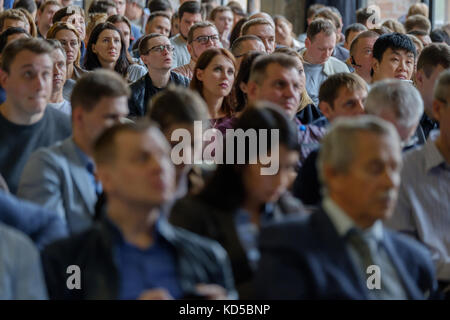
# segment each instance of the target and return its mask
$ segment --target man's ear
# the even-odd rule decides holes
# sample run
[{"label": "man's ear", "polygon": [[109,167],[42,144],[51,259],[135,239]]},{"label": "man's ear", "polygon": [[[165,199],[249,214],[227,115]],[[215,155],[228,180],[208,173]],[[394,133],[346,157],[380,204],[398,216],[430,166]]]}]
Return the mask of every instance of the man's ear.
[{"label": "man's ear", "polygon": [[372,68],[374,73],[377,72],[378,72],[380,66],[380,62],[375,58],[372,58]]},{"label": "man's ear", "polygon": [[440,122],[441,114],[443,108],[448,107],[444,105],[444,103],[438,100],[434,99],[433,101],[432,110],[432,114],[434,118],[437,122]]},{"label": "man's ear", "polygon": [[5,88],[6,86],[7,80],[9,76],[9,75],[5,70],[1,69],[0,70],[0,83],[1,87]]},{"label": "man's ear", "polygon": [[249,103],[251,101],[256,101],[258,96],[258,90],[259,88],[257,84],[253,81],[249,81],[247,84],[246,88],[246,92],[248,99]]},{"label": "man's ear", "polygon": [[82,107],[72,107],[72,113],[71,115],[72,123],[75,125],[79,124],[78,125],[83,123],[83,116],[84,116]]},{"label": "man's ear", "polygon": [[142,61],[145,65],[148,65],[148,55],[140,55],[140,57]]},{"label": "man's ear", "polygon": [[422,87],[423,83],[423,79],[424,75],[423,70],[417,70],[416,73],[416,84],[420,87]]},{"label": "man's ear", "polygon": [[309,37],[306,37],[305,42],[305,46],[308,50],[310,48],[311,44],[311,39],[310,41]]},{"label": "man's ear", "polygon": [[194,52],[193,53],[193,49],[192,44],[188,43],[187,45],[187,49],[191,57],[192,57]]},{"label": "man's ear", "polygon": [[328,103],[324,101],[320,101],[319,106],[319,108],[321,112],[329,121],[332,116],[333,114],[333,110],[329,103]]}]

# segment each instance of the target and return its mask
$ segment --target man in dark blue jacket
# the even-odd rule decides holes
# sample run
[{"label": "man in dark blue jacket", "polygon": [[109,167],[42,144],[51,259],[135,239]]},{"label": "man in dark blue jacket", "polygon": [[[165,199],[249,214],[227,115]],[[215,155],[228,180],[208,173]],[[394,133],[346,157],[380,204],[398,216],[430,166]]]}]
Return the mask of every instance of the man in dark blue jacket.
[{"label": "man in dark blue jacket", "polygon": [[260,240],[261,258],[256,278],[256,291],[261,299],[422,299],[434,296],[437,286],[433,264],[428,250],[413,239],[385,228],[382,222],[392,214],[397,198],[402,160],[400,140],[395,128],[390,124],[372,116],[361,116],[357,118],[344,118],[336,120],[328,134],[323,139],[318,161],[321,180],[326,187],[326,194],[321,208],[303,220],[286,222],[268,227],[261,232]]}]

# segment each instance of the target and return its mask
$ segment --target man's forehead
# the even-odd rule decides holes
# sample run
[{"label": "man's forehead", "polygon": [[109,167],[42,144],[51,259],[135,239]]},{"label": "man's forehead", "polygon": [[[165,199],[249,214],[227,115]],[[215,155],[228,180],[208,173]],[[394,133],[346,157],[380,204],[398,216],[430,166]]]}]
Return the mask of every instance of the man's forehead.
[{"label": "man's forehead", "polygon": [[414,53],[405,49],[401,48],[388,48],[385,52],[385,54],[403,55],[414,57]]},{"label": "man's forehead", "polygon": [[251,33],[252,31],[254,32],[258,31],[260,32],[275,33],[275,31],[271,24],[263,24],[259,23],[261,24],[257,24],[250,26],[251,27],[247,30]]},{"label": "man's forehead", "polygon": [[151,47],[155,45],[165,44],[169,44],[170,42],[170,41],[167,37],[163,36],[160,36],[156,37],[149,39],[148,44]]},{"label": "man's forehead", "polygon": [[157,16],[152,20],[152,24],[155,23],[162,23],[167,22],[165,23],[170,23],[170,19],[168,17],[162,16]]},{"label": "man's forehead", "polygon": [[201,21],[202,19],[201,14],[199,13],[191,13],[185,12],[183,15],[181,21],[188,20],[192,21],[195,20]]},{"label": "man's forehead", "polygon": [[274,80],[274,78],[287,78],[295,80],[299,80],[300,76],[297,69],[294,67],[285,67],[276,62],[272,62],[274,63],[270,63],[267,67],[265,80],[266,79]]},{"label": "man's forehead", "polygon": [[40,62],[44,64],[44,66],[48,66],[52,68],[53,64],[52,55],[48,53],[37,54],[28,50],[21,50],[16,56],[11,65],[20,68],[27,65],[34,66]]},{"label": "man's forehead", "polygon": [[116,136],[116,145],[120,151],[124,154],[128,154],[136,152],[145,151],[158,153],[165,152],[169,152],[169,148],[168,144],[163,135],[158,129],[154,128],[148,128],[147,130],[140,132],[129,131],[125,131],[120,133]]},{"label": "man's forehead", "polygon": [[199,37],[197,36],[212,35],[217,35],[218,33],[214,27],[208,26],[209,27],[198,28],[195,30],[194,31],[194,38]]},{"label": "man's forehead", "polygon": [[345,85],[342,85],[338,90],[338,94],[336,98],[337,99],[342,99],[359,98],[363,98],[367,97],[367,90],[363,88],[352,88]]}]

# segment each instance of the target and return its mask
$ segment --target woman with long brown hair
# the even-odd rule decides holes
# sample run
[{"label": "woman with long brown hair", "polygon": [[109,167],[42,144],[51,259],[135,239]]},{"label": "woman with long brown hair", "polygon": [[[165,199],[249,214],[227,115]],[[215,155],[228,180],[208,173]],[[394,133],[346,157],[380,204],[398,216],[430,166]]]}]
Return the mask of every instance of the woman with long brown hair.
[{"label": "woman with long brown hair", "polygon": [[194,74],[190,84],[191,89],[198,92],[205,101],[208,107],[212,127],[218,129],[223,132],[228,128],[233,128],[235,120],[231,103],[230,93],[232,89],[235,77],[236,69],[236,64],[235,59],[228,50],[221,48],[213,48],[204,51],[198,60],[194,70]]}]

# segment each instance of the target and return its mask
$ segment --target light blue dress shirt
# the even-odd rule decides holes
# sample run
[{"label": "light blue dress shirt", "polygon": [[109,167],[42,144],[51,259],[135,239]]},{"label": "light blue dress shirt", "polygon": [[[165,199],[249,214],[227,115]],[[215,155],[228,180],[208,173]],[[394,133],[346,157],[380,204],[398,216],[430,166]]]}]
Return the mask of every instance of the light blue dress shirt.
[{"label": "light blue dress shirt", "polygon": [[446,162],[435,143],[435,135],[432,133],[424,146],[413,150],[405,154],[401,176],[402,180],[396,209],[392,217],[387,221],[386,225],[399,231],[412,235],[427,246],[431,251],[433,262],[435,263],[438,280],[450,281],[450,163]]}]

